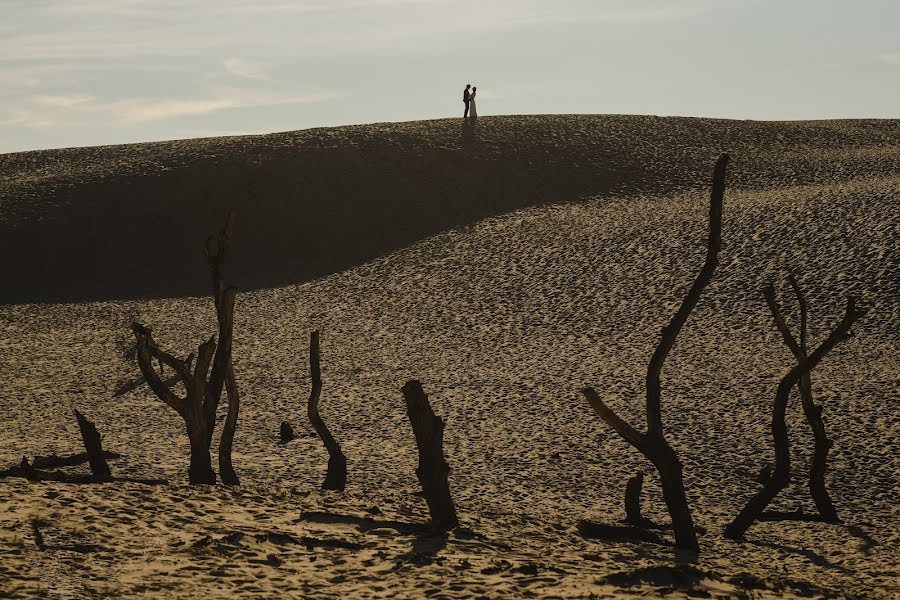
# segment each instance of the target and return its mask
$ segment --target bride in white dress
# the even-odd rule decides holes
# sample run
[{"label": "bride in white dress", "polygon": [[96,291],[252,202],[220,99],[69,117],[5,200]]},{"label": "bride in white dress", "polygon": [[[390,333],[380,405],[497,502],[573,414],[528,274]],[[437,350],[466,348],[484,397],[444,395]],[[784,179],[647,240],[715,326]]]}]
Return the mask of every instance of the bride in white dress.
[{"label": "bride in white dress", "polygon": [[473,87],[470,97],[470,110],[469,115],[471,119],[477,119],[476,99],[477,87]]}]

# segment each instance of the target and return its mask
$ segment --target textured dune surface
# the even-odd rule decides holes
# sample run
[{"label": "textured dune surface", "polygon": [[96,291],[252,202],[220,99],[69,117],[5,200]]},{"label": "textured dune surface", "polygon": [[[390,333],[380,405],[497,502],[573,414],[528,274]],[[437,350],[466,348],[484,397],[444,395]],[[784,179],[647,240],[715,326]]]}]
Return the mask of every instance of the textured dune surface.
[{"label": "textured dune surface", "polygon": [[[168,478],[169,485],[36,483],[0,478],[0,595],[212,597],[592,597],[896,597],[900,592],[900,402],[900,121],[772,123],[622,116],[482,117],[475,150],[458,150],[459,121],[382,124],[259,136],[0,155],[4,302],[0,309],[0,468],[31,456],[82,451],[73,407],[97,423],[105,448],[123,455],[110,463],[114,475]],[[870,311],[812,374],[812,387],[833,440],[827,483],[843,523],[767,522],[755,524],[740,543],[724,539],[721,531],[759,487],[756,474],[774,458],[769,426],[776,385],[794,362],[773,324],[760,290],[772,279],[795,332],[800,314],[783,276],[794,270],[810,302],[810,340],[815,345],[831,331],[851,293]],[[233,455],[241,487],[187,486],[188,444],[181,419],[141,384],[116,397],[116,390],[139,380],[129,325],[134,319],[153,327],[157,341],[184,357],[216,330],[201,247],[231,204],[239,209],[226,278],[239,286],[233,356],[243,404]],[[643,428],[644,375],[657,340],[704,260],[711,168],[721,151],[730,152],[720,265],[664,367],[662,405],[667,438],[680,454],[695,522],[704,528],[699,559],[674,550],[665,531],[660,544],[582,539],[577,520],[622,521],[624,482],[639,469],[645,472],[643,511],[656,522],[668,521],[654,467],[601,422],[578,392],[587,383],[633,425]],[[462,528],[446,536],[432,535],[415,475],[416,451],[399,387],[420,378],[436,412],[446,419],[445,448]],[[349,459],[347,492],[320,492],[328,455],[306,420],[308,335],[321,329],[324,388],[319,409]],[[813,441],[795,392],[788,407],[795,479],[772,503],[777,510],[816,512],[805,482]],[[277,430],[283,418],[292,422],[299,438],[280,445]],[[40,523],[44,549],[37,546],[31,523]]]}]

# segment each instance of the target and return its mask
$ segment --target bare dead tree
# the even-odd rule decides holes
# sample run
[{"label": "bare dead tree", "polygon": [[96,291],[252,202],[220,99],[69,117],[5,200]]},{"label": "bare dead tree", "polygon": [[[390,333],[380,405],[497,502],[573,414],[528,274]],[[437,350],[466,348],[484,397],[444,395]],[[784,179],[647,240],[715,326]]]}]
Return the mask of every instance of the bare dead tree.
[{"label": "bare dead tree", "polygon": [[419,461],[416,473],[428,505],[433,527],[440,530],[450,530],[458,527],[458,519],[449,489],[448,477],[450,469],[443,452],[443,440],[444,422],[440,417],[435,415],[420,382],[416,380],[409,380],[402,389],[405,400],[408,417],[411,423],[417,444]]},{"label": "bare dead tree", "polygon": [[[232,450],[239,412],[240,397],[234,375],[232,356],[233,338],[233,314],[237,288],[224,286],[224,262],[229,246],[236,214],[233,208],[228,213],[225,224],[218,234],[207,239],[204,251],[209,266],[219,331],[219,342],[214,359],[209,381],[209,398],[205,408],[207,421],[213,424],[224,386],[228,399],[228,409],[220,440],[218,452],[219,469],[223,483],[227,485],[239,485],[239,479],[232,465]],[[207,434],[210,444],[214,428],[210,427]]]},{"label": "bare dead tree", "polygon": [[85,418],[78,410],[73,410],[75,414],[88,458],[93,477],[98,481],[109,480],[111,477],[111,473],[102,449],[101,437],[94,424]]},{"label": "bare dead tree", "polygon": [[322,387],[320,363],[320,353],[319,330],[311,332],[310,339],[310,368],[312,385],[308,403],[308,417],[313,427],[323,442],[329,454],[327,474],[322,486],[323,489],[343,491],[346,484],[346,459],[340,446],[327,427],[317,410]]},{"label": "bare dead tree", "polygon": [[[137,323],[132,323],[132,330],[136,338],[136,354],[138,363],[145,380],[157,396],[176,411],[185,421],[191,448],[189,479],[192,484],[215,484],[216,476],[211,464],[210,451],[215,425],[217,409],[224,389],[228,396],[228,409],[218,450],[219,466],[223,484],[234,485],[240,483],[232,465],[231,454],[239,410],[239,396],[234,374],[232,356],[233,323],[236,288],[224,285],[224,259],[229,245],[236,211],[230,210],[224,226],[217,234],[208,238],[204,250],[208,260],[219,332],[219,344],[213,337],[199,346],[195,368],[191,369],[193,354],[184,361],[160,349],[153,339],[150,328]],[[163,365],[175,372],[175,382],[182,382],[187,394],[180,398],[172,389],[172,380],[162,380]],[[159,373],[153,368],[153,359],[159,364]]]},{"label": "bare dead tree", "polygon": [[[136,322],[131,325],[137,342],[137,362],[146,381],[155,394],[182,417],[185,423],[190,444],[189,482],[193,484],[214,484],[217,478],[211,466],[209,429],[214,427],[214,422],[209,422],[207,404],[209,400],[207,377],[216,345],[214,336],[198,347],[196,364],[192,371],[191,366],[194,355],[182,360],[159,348],[154,340],[150,329]],[[185,397],[180,397],[166,385],[154,368],[152,363],[154,359],[166,365],[174,371],[184,386],[186,393]]]},{"label": "bare dead tree", "polygon": [[775,467],[762,489],[751,499],[733,521],[725,528],[725,536],[731,539],[741,539],[746,531],[757,520],[768,505],[790,482],[790,447],[785,417],[790,390],[815,368],[836,345],[849,337],[851,326],[867,312],[856,307],[854,298],[849,297],[844,316],[831,333],[812,354],[806,356],[802,348],[793,338],[775,301],[774,289],[771,285],[765,289],[766,298],[782,336],[789,347],[796,346],[803,357],[782,379],[777,389],[773,408],[772,429],[775,448]]},{"label": "bare dead tree", "polygon": [[582,391],[595,412],[614,430],[652,462],[659,472],[665,500],[672,522],[677,547],[699,551],[695,529],[684,489],[682,467],[677,455],[664,437],[661,414],[661,387],[660,376],[664,362],[675,343],[677,337],[697,303],[703,290],[711,280],[718,262],[718,256],[721,245],[721,229],[726,170],[729,159],[728,154],[721,154],[714,169],[709,218],[709,233],[705,263],[681,305],[668,326],[664,328],[659,342],[649,364],[646,379],[646,411],[647,433],[640,433],[617,415],[605,404],[591,387],[586,387]]}]

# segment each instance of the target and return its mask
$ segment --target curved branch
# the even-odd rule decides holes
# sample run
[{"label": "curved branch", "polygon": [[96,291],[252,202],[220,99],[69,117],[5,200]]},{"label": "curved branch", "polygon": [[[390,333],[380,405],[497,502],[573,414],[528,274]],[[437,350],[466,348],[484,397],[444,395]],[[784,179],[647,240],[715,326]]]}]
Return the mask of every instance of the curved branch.
[{"label": "curved branch", "polygon": [[581,391],[599,417],[623,438],[642,453],[646,455],[647,447],[646,440],[644,435],[636,430],[628,423],[615,414],[600,398],[593,388],[589,387],[585,387]]},{"label": "curved branch", "polygon": [[709,218],[709,233],[705,263],[681,305],[667,327],[663,329],[661,338],[649,364],[646,378],[647,404],[647,435],[659,437],[663,437],[660,402],[661,389],[660,376],[664,361],[674,345],[677,337],[699,300],[703,290],[711,280],[718,262],[718,256],[721,246],[721,229],[726,170],[729,159],[728,154],[722,154],[718,160],[714,171]]},{"label": "curved branch", "polygon": [[323,485],[324,489],[344,490],[346,480],[346,459],[339,444],[333,436],[318,411],[318,405],[322,387],[320,356],[319,331],[315,329],[310,336],[310,369],[312,386],[308,403],[308,417],[315,430],[322,440],[329,454],[328,470]]},{"label": "curved branch", "polygon": [[806,353],[798,343],[790,331],[777,302],[774,287],[770,282],[764,290],[764,295],[769,308],[778,329],[782,336],[785,343],[798,361],[802,361],[806,360]]},{"label": "curved branch", "polygon": [[136,337],[136,353],[138,365],[147,383],[156,395],[179,414],[184,416],[186,408],[186,399],[178,397],[162,380],[152,365],[152,360],[150,351],[151,341],[148,330],[135,322],[132,327]]}]

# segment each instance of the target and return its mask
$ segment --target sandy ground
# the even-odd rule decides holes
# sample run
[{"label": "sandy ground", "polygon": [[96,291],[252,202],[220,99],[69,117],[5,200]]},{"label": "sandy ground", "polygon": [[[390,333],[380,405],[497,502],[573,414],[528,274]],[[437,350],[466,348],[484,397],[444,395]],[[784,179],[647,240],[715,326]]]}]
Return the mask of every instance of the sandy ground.
[{"label": "sandy ground", "polygon": [[[758,123],[641,117],[507,117],[481,120],[482,146],[460,160],[482,164],[474,188],[452,187],[456,167],[443,168],[439,152],[452,152],[457,121],[355,127],[263,136],[0,156],[5,228],[34,235],[8,270],[0,316],[0,465],[39,454],[81,451],[73,407],[96,422],[107,448],[124,456],[110,463],[114,474],[169,478],[171,485],[71,485],[0,479],[0,595],[210,597],[588,597],[896,597],[900,592],[898,344],[900,329],[900,124],[893,122]],[[410,191],[427,179],[455,202],[453,211],[414,195],[370,196],[407,225],[406,246],[379,257],[398,240],[373,227],[330,241],[346,208],[310,201],[281,206],[288,224],[319,213],[329,225],[315,234],[317,269],[361,263],[303,283],[267,288],[289,276],[303,282],[316,274],[282,266],[308,260],[282,237],[271,243],[285,252],[281,262],[255,279],[244,275],[245,253],[261,260],[277,231],[244,224],[264,222],[249,204],[239,216],[232,255],[235,283],[248,289],[237,300],[235,366],[243,402],[233,461],[244,483],[238,488],[186,486],[187,442],[180,418],[142,386],[115,398],[115,389],[138,378],[127,324],[134,318],[153,327],[157,340],[185,355],[215,330],[209,298],[153,298],[207,282],[202,262],[178,255],[178,244],[160,246],[154,260],[176,283],[148,288],[149,299],[123,299],[117,279],[104,291],[99,276],[85,283],[91,302],[53,304],[53,282],[10,293],[9,287],[56,276],[47,265],[121,269],[138,250],[123,246],[116,260],[78,254],[78,245],[40,243],[53,221],[82,211],[96,219],[112,201],[123,207],[96,227],[119,237],[122,214],[144,218],[142,188],[172,192],[158,211],[171,210],[198,188],[187,185],[197,155],[222,165],[253,152],[265,165],[267,143],[282,162],[291,151],[273,141],[297,141],[333,178],[346,165],[315,145],[345,148],[369,139],[383,165],[406,160]],[[740,543],[725,540],[720,532],[758,487],[754,475],[773,458],[768,421],[777,382],[793,363],[760,297],[763,284],[774,277],[793,324],[798,318],[782,275],[792,267],[811,301],[811,340],[816,344],[841,316],[846,295],[855,294],[871,311],[813,374],[813,389],[834,441],[827,481],[843,524],[760,523]],[[719,271],[678,340],[663,372],[663,417],[669,440],[680,453],[695,521],[706,528],[699,559],[658,544],[585,540],[574,527],[582,517],[610,523],[623,519],[623,484],[637,469],[646,471],[644,512],[658,522],[667,520],[653,467],[602,424],[577,392],[587,382],[635,426],[643,423],[643,373],[659,335],[703,260],[710,173],[720,150],[731,151]],[[462,528],[446,537],[431,535],[414,473],[416,454],[399,387],[409,378],[419,378],[446,422],[445,447]],[[341,494],[318,491],[328,455],[305,420],[308,333],[321,329],[324,387],[320,410],[349,458],[348,490]],[[795,396],[788,407],[796,481],[775,500],[774,509],[815,511],[803,480],[813,444]],[[220,218],[206,205],[180,233],[193,254]],[[364,206],[353,194],[379,176],[374,167],[354,183],[336,184],[335,205]],[[528,162],[532,170],[509,183],[512,193],[492,207],[476,206]],[[289,419],[301,436],[286,445],[277,443],[280,420]],[[329,243],[357,248],[336,260],[320,257]],[[39,550],[30,524],[38,521],[45,547]],[[230,198],[208,198],[216,211]],[[42,303],[12,304],[28,294]],[[60,297],[76,289],[63,281]]]}]

